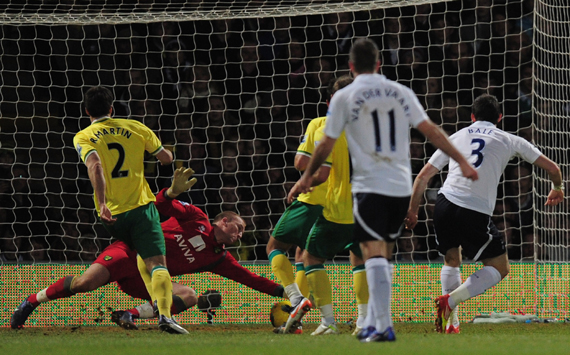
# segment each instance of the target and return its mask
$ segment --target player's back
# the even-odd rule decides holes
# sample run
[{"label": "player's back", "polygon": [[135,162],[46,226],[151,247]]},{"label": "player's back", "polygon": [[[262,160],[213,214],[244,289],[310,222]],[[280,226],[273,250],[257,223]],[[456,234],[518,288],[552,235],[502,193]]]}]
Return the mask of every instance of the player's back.
[{"label": "player's back", "polygon": [[144,176],[144,152],[155,153],[162,148],[161,143],[153,132],[141,123],[134,120],[105,118],[93,122],[90,126],[79,132],[74,139],[74,144],[84,162],[91,151],[97,151],[102,163],[106,182],[106,191],[107,205],[113,214],[119,214],[149,203],[156,200]]},{"label": "player's back", "polygon": [[482,121],[477,121],[471,125],[459,131],[450,137],[451,141],[460,152],[477,170],[479,178],[476,182],[463,177],[458,163],[446,156],[439,149],[430,160],[430,163],[438,168],[447,161],[449,162],[449,172],[443,187],[440,191],[454,204],[489,215],[493,212],[496,200],[497,187],[501,176],[510,159],[517,155],[532,163],[542,154],[531,144],[522,138],[503,131],[490,122]]},{"label": "player's back", "polygon": [[[409,126],[416,126],[428,118],[412,90],[379,74],[362,74],[357,76],[353,83],[337,92],[331,102],[328,124],[333,117],[336,125],[341,118],[345,123],[346,136],[352,160],[353,170],[352,183],[354,192],[374,192],[391,196],[402,197],[411,195],[411,170],[409,156]],[[325,131],[331,137],[338,136],[331,131],[338,132],[339,128],[329,131],[327,127]],[[341,116],[338,120],[333,116]]]}]

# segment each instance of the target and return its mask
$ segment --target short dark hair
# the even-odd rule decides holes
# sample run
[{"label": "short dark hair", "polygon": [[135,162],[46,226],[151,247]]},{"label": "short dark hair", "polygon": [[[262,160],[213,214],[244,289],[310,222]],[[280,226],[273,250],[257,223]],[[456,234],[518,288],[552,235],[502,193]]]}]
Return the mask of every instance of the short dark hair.
[{"label": "short dark hair", "polygon": [[95,118],[102,117],[108,115],[113,103],[114,98],[112,92],[108,89],[102,86],[97,86],[90,89],[85,93],[84,100],[85,104],[85,108],[90,116]]},{"label": "short dark hair", "polygon": [[328,99],[330,100],[335,93],[339,90],[347,86],[353,82],[355,80],[349,75],[343,75],[330,81],[330,82],[327,88],[327,92],[329,96]]},{"label": "short dark hair", "polygon": [[377,46],[374,41],[367,39],[360,39],[355,42],[350,51],[349,58],[352,63],[353,63],[354,69],[357,73],[374,73],[376,68],[376,64],[379,59],[379,51]]},{"label": "short dark hair", "polygon": [[501,112],[499,102],[495,96],[487,94],[483,94],[476,98],[472,105],[472,112],[475,117],[476,121],[487,121],[497,125]]}]

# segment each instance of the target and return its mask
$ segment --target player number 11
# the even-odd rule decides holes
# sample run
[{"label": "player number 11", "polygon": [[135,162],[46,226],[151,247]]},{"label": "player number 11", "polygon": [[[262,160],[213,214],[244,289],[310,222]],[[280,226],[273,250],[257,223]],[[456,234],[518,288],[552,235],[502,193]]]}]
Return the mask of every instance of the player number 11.
[{"label": "player number 11", "polygon": [[[378,110],[375,110],[371,113],[372,115],[375,131],[375,136],[376,152],[382,152],[381,137],[380,121],[379,119]],[[389,123],[390,143],[390,149],[393,153],[396,149],[395,134],[395,113],[393,109],[388,112]]]}]

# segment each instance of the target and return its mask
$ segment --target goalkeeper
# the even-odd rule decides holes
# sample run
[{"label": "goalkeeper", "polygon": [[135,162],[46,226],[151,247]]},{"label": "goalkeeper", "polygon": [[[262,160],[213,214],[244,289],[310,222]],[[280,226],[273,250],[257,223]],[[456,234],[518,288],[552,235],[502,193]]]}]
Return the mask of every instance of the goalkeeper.
[{"label": "goalkeeper", "polygon": [[[251,272],[239,264],[231,254],[224,249],[224,244],[231,244],[240,239],[245,228],[245,223],[239,215],[228,211],[218,214],[211,225],[207,215],[195,206],[174,199],[181,193],[187,190],[196,182],[195,178],[188,180],[193,173],[192,169],[178,168],[175,173],[171,188],[161,190],[156,197],[156,207],[160,213],[171,218],[160,224],[165,236],[167,265],[172,275],[182,275],[208,271],[238,282],[266,294],[277,297],[282,297],[284,292],[283,287],[272,281]],[[29,316],[39,304],[79,293],[89,292],[115,281],[124,292],[134,297],[152,301],[137,269],[136,251],[131,250],[123,241],[116,241],[106,248],[81,276],[65,276],[45,289],[28,297],[14,312],[11,319],[11,327],[15,329],[21,328]],[[152,304],[146,303],[132,310],[115,312],[111,315],[114,322],[127,329],[137,329],[133,318],[154,318]],[[172,313],[177,314],[196,305],[198,299],[194,290],[186,286],[173,282]]]}]

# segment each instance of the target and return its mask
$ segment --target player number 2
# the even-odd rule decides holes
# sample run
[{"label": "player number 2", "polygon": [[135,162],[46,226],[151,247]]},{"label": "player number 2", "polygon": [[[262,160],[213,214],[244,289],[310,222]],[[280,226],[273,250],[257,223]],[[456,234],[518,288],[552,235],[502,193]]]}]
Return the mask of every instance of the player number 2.
[{"label": "player number 2", "polygon": [[[375,131],[375,136],[376,152],[382,152],[380,122],[377,109],[371,113],[372,115]],[[395,115],[394,110],[388,111],[389,123],[390,143],[390,147],[391,151],[396,151],[395,134]]]},{"label": "player number 2", "polygon": [[485,142],[483,139],[475,138],[474,140],[473,138],[471,144],[478,144],[477,148],[472,150],[471,154],[477,156],[477,159],[474,164],[473,164],[475,168],[477,168],[482,164],[484,156],[483,157],[482,151],[485,146]]},{"label": "player number 2", "polygon": [[118,151],[119,155],[118,161],[117,162],[111,173],[112,178],[114,178],[127,177],[129,172],[128,170],[120,170],[122,167],[124,163],[125,157],[125,153],[124,149],[121,144],[117,143],[110,143],[106,145],[110,151],[111,150],[113,149]]}]

